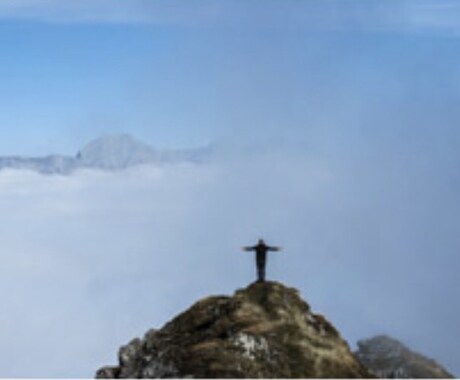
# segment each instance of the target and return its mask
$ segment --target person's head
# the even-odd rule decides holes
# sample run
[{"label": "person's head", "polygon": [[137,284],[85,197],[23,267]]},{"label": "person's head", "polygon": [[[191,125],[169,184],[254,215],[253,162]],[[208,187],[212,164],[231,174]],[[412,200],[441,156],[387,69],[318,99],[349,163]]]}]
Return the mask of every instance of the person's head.
[{"label": "person's head", "polygon": [[258,244],[261,245],[265,245],[265,244],[264,240],[260,238],[258,241]]}]

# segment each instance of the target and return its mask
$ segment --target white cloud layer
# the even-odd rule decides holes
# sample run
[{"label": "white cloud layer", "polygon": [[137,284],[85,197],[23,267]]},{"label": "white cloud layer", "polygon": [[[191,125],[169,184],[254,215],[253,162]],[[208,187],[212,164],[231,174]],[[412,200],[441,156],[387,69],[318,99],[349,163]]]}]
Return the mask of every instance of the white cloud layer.
[{"label": "white cloud layer", "polygon": [[91,377],[99,366],[115,362],[117,347],[151,328],[158,327],[201,297],[213,294],[230,293],[254,280],[253,256],[238,251],[240,246],[251,243],[261,236],[271,243],[285,246],[285,252],[270,257],[267,276],[299,288],[314,310],[324,312],[351,342],[383,331],[403,340],[452,368],[457,354],[456,321],[460,305],[456,300],[458,234],[454,227],[460,224],[452,190],[432,167],[404,158],[389,157],[385,162],[348,156],[339,158],[314,156],[303,151],[281,148],[207,165],[176,165],[161,167],[141,167],[118,173],[82,171],[68,177],[44,176],[29,172],[0,171],[0,220],[1,262],[0,271],[2,310],[0,317],[0,351],[3,377]]}]

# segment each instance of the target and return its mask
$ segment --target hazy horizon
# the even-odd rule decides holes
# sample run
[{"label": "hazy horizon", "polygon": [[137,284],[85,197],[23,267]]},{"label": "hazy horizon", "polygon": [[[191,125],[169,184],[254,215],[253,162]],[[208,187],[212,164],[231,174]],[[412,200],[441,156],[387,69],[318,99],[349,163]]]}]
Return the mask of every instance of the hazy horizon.
[{"label": "hazy horizon", "polygon": [[356,340],[385,333],[436,360],[454,374],[460,374],[457,317],[460,305],[457,295],[460,242],[459,188],[460,98],[460,4],[453,1],[376,1],[372,0],[316,1],[241,1],[119,0],[18,0],[0,2],[0,35],[2,50],[0,61],[0,156],[75,155],[79,149],[99,136],[126,133],[156,149],[182,149],[212,146],[215,154],[208,161],[132,167],[122,171],[80,170],[66,176],[7,169],[0,171],[1,300],[0,353],[5,360],[0,377],[91,377],[102,364],[115,363],[118,346],[164,323],[202,297],[214,294],[229,294],[255,280],[253,257],[238,250],[262,237],[269,243],[284,246],[284,252],[269,257],[267,278],[298,288],[314,312],[324,313],[353,347]]}]

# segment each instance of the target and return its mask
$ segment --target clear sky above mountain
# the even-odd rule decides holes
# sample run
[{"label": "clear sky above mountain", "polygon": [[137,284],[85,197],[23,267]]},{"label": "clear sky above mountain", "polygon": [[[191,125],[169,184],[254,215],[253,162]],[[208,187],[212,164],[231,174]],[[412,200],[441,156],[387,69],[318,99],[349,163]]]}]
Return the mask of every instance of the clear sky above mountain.
[{"label": "clear sky above mountain", "polygon": [[325,140],[354,135],[362,142],[361,124],[374,124],[366,134],[379,139],[402,127],[409,134],[414,125],[437,121],[444,123],[457,113],[454,100],[457,95],[458,79],[456,63],[458,59],[457,37],[460,27],[454,22],[460,6],[452,1],[390,1],[383,4],[379,1],[232,1],[187,3],[178,1],[58,1],[20,0],[1,2],[0,7],[2,49],[0,103],[0,124],[4,132],[0,141],[0,153],[42,154],[54,151],[70,154],[97,135],[113,132],[129,132],[154,145],[169,146],[200,145],[218,139],[302,139],[310,141],[319,134]]},{"label": "clear sky above mountain", "polygon": [[[203,295],[231,291],[253,279],[253,261],[237,250],[263,236],[269,244],[282,245],[286,250],[269,261],[268,276],[299,288],[314,310],[324,312],[351,342],[371,334],[386,333],[435,358],[458,376],[458,317],[459,217],[460,107],[460,2],[445,0],[242,1],[58,0],[1,0],[0,5],[0,156],[16,155],[39,156],[56,153],[72,155],[98,136],[126,133],[155,148],[191,148],[211,145],[219,158],[209,163],[133,169],[117,173],[82,171],[66,177],[8,170],[0,172],[0,205],[1,279],[0,352],[9,366],[1,376],[33,376],[92,376],[91,369],[109,361],[114,349],[134,335],[163,322]],[[47,351],[30,343],[47,341],[56,361],[47,363]],[[19,367],[26,351],[30,365]]]}]

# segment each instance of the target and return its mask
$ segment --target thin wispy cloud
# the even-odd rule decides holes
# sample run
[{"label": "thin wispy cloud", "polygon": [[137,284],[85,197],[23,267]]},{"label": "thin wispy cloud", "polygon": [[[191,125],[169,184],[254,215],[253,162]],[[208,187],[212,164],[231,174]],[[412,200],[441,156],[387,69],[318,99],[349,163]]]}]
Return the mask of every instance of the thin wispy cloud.
[{"label": "thin wispy cloud", "polygon": [[425,0],[388,1],[368,0],[321,1],[317,0],[305,1],[253,1],[249,2],[240,0],[216,2],[207,0],[198,1],[164,0],[151,1],[147,0],[78,0],[3,0],[0,4],[0,19],[21,19],[59,23],[100,23],[123,24],[153,24],[166,25],[205,26],[270,27],[298,28],[327,31],[363,31],[417,33],[436,33],[448,35],[456,35],[460,33],[460,5],[457,1],[447,0],[443,1]]},{"label": "thin wispy cloud", "polygon": [[102,23],[125,24],[191,24],[208,20],[215,7],[209,1],[193,3],[174,0],[169,1],[162,0],[158,1],[138,0],[125,1],[121,0],[81,0],[77,1],[71,0],[5,0],[0,3],[0,18],[7,19],[22,19],[46,22],[67,23]]}]

